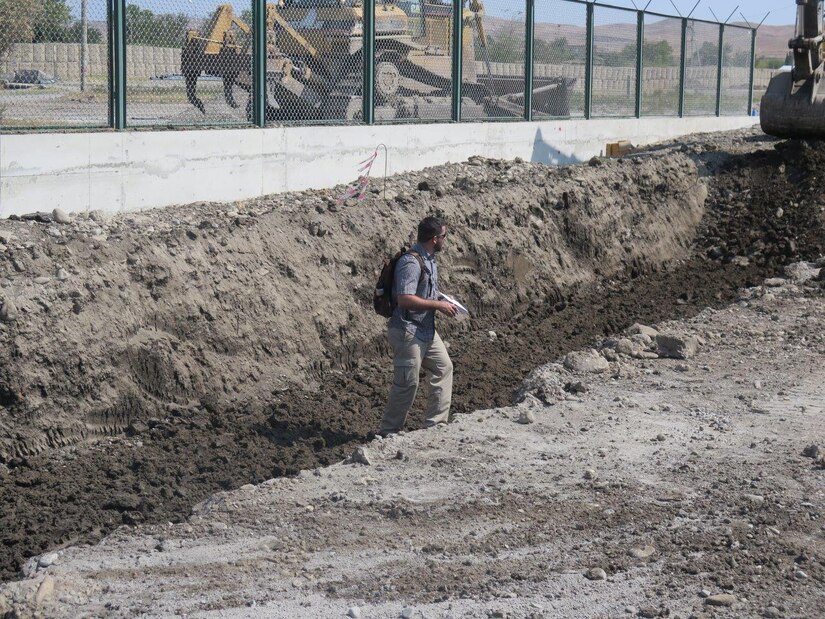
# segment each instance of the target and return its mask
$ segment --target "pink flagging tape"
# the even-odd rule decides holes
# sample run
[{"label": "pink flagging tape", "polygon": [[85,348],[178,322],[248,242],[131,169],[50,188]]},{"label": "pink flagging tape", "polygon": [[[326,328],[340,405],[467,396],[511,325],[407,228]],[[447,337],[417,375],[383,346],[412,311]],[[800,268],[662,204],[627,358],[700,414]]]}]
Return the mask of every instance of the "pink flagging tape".
[{"label": "pink flagging tape", "polygon": [[358,164],[359,178],[353,183],[351,183],[337,201],[339,205],[344,203],[347,200],[356,197],[358,201],[364,200],[369,186],[371,169],[378,155],[377,148],[372,155]]}]

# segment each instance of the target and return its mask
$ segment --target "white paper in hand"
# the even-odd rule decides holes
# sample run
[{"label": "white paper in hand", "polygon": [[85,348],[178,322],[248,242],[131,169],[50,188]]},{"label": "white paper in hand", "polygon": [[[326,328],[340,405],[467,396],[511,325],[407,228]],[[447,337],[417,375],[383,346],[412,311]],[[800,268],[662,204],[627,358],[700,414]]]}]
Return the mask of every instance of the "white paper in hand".
[{"label": "white paper in hand", "polygon": [[454,305],[458,308],[460,314],[469,315],[469,312],[462,304],[452,297],[442,292],[439,292],[439,299],[446,301]]}]

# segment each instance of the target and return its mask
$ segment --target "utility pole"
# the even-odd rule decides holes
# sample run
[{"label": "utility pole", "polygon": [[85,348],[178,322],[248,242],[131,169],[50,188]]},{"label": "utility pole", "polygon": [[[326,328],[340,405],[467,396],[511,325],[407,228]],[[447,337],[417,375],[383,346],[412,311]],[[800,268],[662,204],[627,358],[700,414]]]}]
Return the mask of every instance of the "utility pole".
[{"label": "utility pole", "polygon": [[81,0],[81,42],[80,65],[80,90],[85,93],[87,86],[88,56],[88,21],[87,4],[88,0]]}]

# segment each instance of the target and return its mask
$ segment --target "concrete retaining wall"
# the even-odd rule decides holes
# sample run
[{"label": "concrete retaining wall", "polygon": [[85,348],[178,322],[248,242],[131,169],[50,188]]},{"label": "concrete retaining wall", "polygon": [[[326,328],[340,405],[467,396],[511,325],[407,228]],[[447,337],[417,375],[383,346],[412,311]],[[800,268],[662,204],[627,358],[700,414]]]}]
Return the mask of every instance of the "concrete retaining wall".
[{"label": "concrete retaining wall", "polygon": [[[636,67],[619,67],[593,66],[593,91],[600,93],[620,93],[635,92]],[[680,67],[648,67],[643,69],[644,89],[648,92],[679,89]],[[585,85],[585,66],[581,64],[536,64],[535,69],[536,77],[565,77],[576,79],[572,90],[583,92]],[[717,66],[686,67],[686,83],[689,88],[715,91],[717,86]],[[725,67],[723,71],[723,85],[728,88],[747,89],[749,84],[750,70],[742,67]],[[494,75],[505,76],[522,76],[524,72],[524,65],[515,63],[491,63],[490,69]],[[486,63],[476,61],[476,70],[478,74],[487,74]],[[758,78],[767,85],[770,75]],[[774,73],[768,69],[767,74]]]},{"label": "concrete retaining wall", "polygon": [[[41,43],[31,44],[22,43],[14,45],[12,49],[0,62],[0,75],[13,73],[19,69],[36,69],[64,81],[76,81],[80,79],[80,45],[75,43]],[[181,49],[134,45],[129,45],[127,49],[126,77],[134,79],[180,73]],[[108,74],[108,52],[105,44],[89,44],[89,60],[88,75],[93,78],[105,79]]]},{"label": "concrete retaining wall", "polygon": [[[756,119],[748,117],[695,117],[536,122],[444,124],[342,127],[292,127],[288,128],[149,132],[0,135],[0,213],[2,217],[58,207],[74,212],[95,209],[117,212],[204,201],[227,201],[253,198],[270,193],[328,187],[356,179],[358,164],[382,142],[389,147],[389,173],[409,171],[479,155],[560,164],[583,161],[604,151],[607,143],[623,139],[642,145],[693,133],[734,129],[752,125]],[[374,167],[374,176],[382,176],[384,162],[381,156]]]}]

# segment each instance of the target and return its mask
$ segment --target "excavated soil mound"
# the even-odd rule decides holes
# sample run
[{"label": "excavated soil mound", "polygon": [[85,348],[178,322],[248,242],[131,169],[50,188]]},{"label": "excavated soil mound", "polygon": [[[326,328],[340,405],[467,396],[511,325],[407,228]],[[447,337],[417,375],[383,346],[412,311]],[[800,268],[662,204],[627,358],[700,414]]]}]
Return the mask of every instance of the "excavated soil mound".
[{"label": "excavated soil mound", "polygon": [[787,262],[818,257],[823,252],[823,214],[816,179],[825,157],[821,144],[774,143],[760,136],[739,134],[668,146],[630,158],[561,169],[532,164],[477,159],[390,180],[387,200],[378,192],[362,204],[337,207],[334,192],[311,192],[272,197],[246,204],[190,206],[107,220],[97,214],[68,223],[0,222],[0,532],[0,575],[12,578],[24,558],[50,548],[93,538],[121,524],[183,519],[193,504],[214,492],[332,462],[375,429],[389,380],[382,322],[371,312],[370,296],[381,257],[397,248],[428,212],[445,216],[451,224],[449,246],[441,258],[444,288],[466,301],[475,318],[442,326],[456,365],[454,408],[457,413],[508,403],[513,390],[533,367],[633,323],[690,315],[707,306],[728,303],[742,286],[754,284]]},{"label": "excavated soil mound", "polygon": [[595,167],[557,169],[522,163],[479,160],[426,172],[417,191],[417,179],[396,179],[390,201],[373,195],[365,204],[339,209],[332,193],[279,196],[248,206],[204,205],[123,218],[107,224],[79,220],[74,226],[9,224],[11,239],[0,267],[7,285],[2,294],[17,316],[3,330],[4,347],[0,355],[0,403],[10,412],[0,423],[0,460],[6,461],[123,430],[158,416],[166,407],[217,408],[291,387],[313,387],[328,368],[352,369],[379,336],[384,324],[371,310],[372,291],[382,256],[396,251],[426,213],[437,212],[452,222],[450,249],[444,256],[444,287],[464,300],[481,320],[509,317],[515,309],[555,297],[575,286],[634,266],[640,271],[686,256],[704,209],[705,187],[686,154],[667,157],[607,162]]}]

